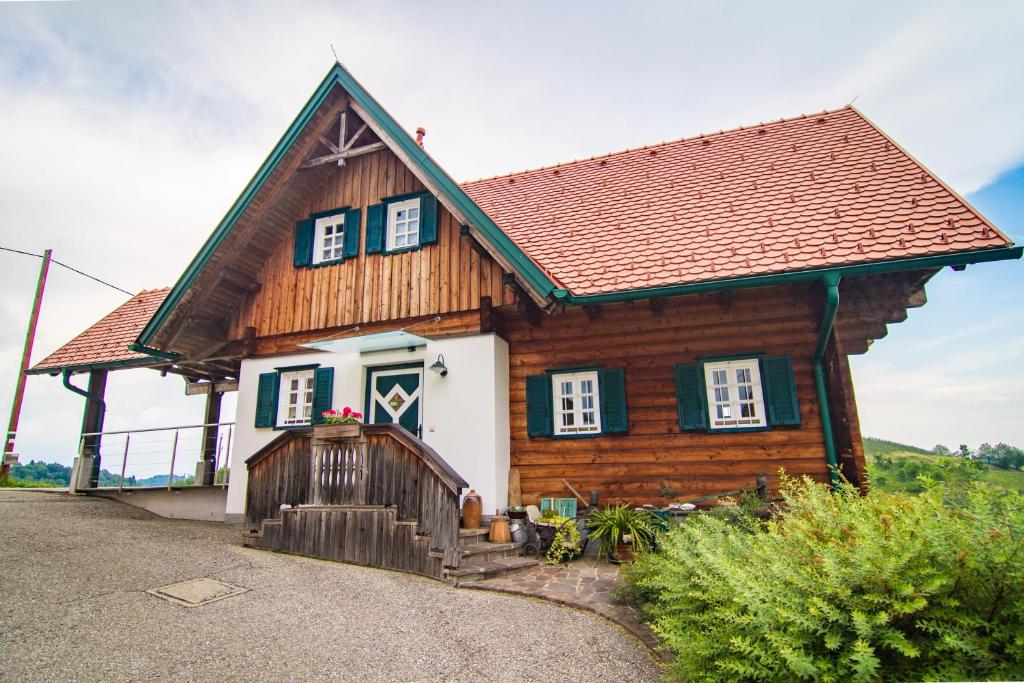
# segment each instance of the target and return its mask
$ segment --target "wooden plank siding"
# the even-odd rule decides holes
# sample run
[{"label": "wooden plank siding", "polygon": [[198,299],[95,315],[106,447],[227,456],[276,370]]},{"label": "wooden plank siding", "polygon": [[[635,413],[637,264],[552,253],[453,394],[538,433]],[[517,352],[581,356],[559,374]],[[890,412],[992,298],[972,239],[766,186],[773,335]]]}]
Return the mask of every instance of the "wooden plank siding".
[{"label": "wooden plank siding", "polygon": [[[673,490],[672,499],[754,486],[757,473],[766,473],[774,487],[780,467],[791,475],[809,475],[824,482],[828,476],[812,370],[812,359],[822,308],[820,293],[807,286],[736,291],[731,296],[701,295],[669,299],[659,315],[644,302],[603,307],[594,321],[580,309],[568,309],[562,315],[546,318],[537,329],[511,316],[506,325],[510,349],[511,465],[519,469],[524,497],[530,503],[543,496],[570,496],[561,480],[565,478],[579,491],[597,490],[603,502],[666,503],[665,491]],[[792,356],[801,418],[800,427],[779,427],[757,432],[682,432],[678,428],[673,366],[702,357],[754,353]],[[526,432],[525,377],[552,369],[598,365],[625,368],[629,433],[582,438],[529,438]]]},{"label": "wooden plank siding", "polygon": [[[495,306],[514,303],[513,293],[502,285],[502,269],[497,263],[473,250],[467,238],[460,237],[458,224],[443,206],[438,207],[438,243],[395,254],[364,254],[367,208],[387,197],[424,190],[423,186],[390,150],[384,150],[348,160],[344,167],[333,167],[304,206],[279,225],[280,240],[257,279],[263,284],[259,291],[247,294],[227,325],[230,339],[243,339],[246,327],[255,327],[258,338],[351,326],[357,324],[410,319],[430,315],[479,310],[481,296],[491,297]],[[359,255],[344,262],[309,268],[292,266],[294,222],[312,213],[342,207],[359,207],[362,211]]]}]

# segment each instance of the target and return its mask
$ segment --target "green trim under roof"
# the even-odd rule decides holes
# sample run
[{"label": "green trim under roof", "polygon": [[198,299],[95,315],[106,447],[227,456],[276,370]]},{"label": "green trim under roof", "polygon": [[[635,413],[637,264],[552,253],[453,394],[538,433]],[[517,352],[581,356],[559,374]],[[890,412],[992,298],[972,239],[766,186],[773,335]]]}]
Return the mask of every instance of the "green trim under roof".
[{"label": "green trim under roof", "polygon": [[137,340],[143,346],[148,345],[227,235],[268,179],[334,87],[339,85],[350,96],[418,167],[421,172],[459,209],[482,234],[489,244],[511,264],[519,275],[542,298],[548,297],[556,286],[540,269],[466,194],[403,129],[339,62],[333,66],[205,243],[142,331]]},{"label": "green trim under roof", "polygon": [[25,372],[29,375],[50,375],[55,376],[65,372],[72,374],[104,369],[118,369],[139,366],[153,366],[166,364],[170,361],[152,357],[143,357],[109,361],[62,366],[33,367]]},{"label": "green trim under roof", "polygon": [[817,280],[827,275],[836,274],[842,277],[851,277],[882,273],[938,268],[1021,258],[1024,247],[1012,246],[999,248],[930,256],[799,271],[791,271],[760,276],[708,281],[686,284],[620,291],[601,294],[575,296],[565,289],[557,289],[552,293],[556,300],[563,304],[584,306],[651,298],[754,287],[776,286],[794,282]]}]

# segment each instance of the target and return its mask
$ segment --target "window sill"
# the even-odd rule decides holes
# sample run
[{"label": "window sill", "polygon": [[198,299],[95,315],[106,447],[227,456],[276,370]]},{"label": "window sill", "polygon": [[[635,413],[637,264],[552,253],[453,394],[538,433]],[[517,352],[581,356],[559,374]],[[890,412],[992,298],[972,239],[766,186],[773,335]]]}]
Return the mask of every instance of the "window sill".
[{"label": "window sill", "polygon": [[311,263],[307,268],[315,269],[320,267],[333,265],[340,264],[348,259],[345,257],[340,257],[338,258],[322,261],[315,263]]},{"label": "window sill", "polygon": [[755,426],[753,427],[708,427],[705,431],[708,433],[741,433],[760,432],[771,431],[772,427],[770,426]]},{"label": "window sill", "polygon": [[312,423],[304,423],[306,424],[288,425],[283,426],[279,425],[275,425],[272,429],[275,431],[287,431],[296,430],[307,429],[313,426]]},{"label": "window sill", "polygon": [[384,256],[385,255],[401,254],[402,253],[416,251],[422,249],[422,245],[417,245],[410,247],[403,247],[390,250],[386,249],[382,252]]},{"label": "window sill", "polygon": [[606,436],[606,433],[602,432],[598,432],[579,434],[552,434],[549,438],[556,439],[581,439],[596,438]]}]

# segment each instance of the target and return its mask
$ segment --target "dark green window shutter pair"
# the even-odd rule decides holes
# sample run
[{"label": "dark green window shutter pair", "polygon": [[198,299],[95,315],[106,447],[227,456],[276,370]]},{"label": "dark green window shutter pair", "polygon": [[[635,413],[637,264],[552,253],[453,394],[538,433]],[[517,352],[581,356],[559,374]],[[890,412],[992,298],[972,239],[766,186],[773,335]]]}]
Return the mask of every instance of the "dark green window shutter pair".
[{"label": "dark green window shutter pair", "polygon": [[271,428],[275,426],[279,388],[279,374],[275,372],[259,374],[256,406],[255,427],[260,428]]},{"label": "dark green window shutter pair", "polygon": [[[367,254],[384,252],[386,243],[387,217],[387,207],[390,201],[368,206],[367,213],[366,244],[365,250]],[[437,239],[438,205],[437,199],[433,194],[425,193],[419,197],[420,201],[420,214],[419,241],[420,245],[436,243]]]},{"label": "dark green window shutter pair", "polygon": [[361,210],[357,208],[346,210],[344,221],[343,256],[344,259],[357,257],[359,253],[359,245],[361,229]]},{"label": "dark green window shutter pair", "polygon": [[[789,356],[763,357],[760,362],[762,388],[769,426],[791,426],[801,424],[792,360]],[[684,431],[709,429],[708,406],[703,363],[675,365],[675,382],[679,428]]]},{"label": "dark green window shutter pair", "polygon": [[[279,371],[259,374],[256,405],[255,428],[272,428],[276,426],[280,380]],[[312,424],[323,424],[322,413],[331,408],[333,397],[333,380],[334,368],[315,368],[314,373],[312,416]]]},{"label": "dark green window shutter pair", "polygon": [[[598,386],[602,428],[602,433],[622,433],[628,431],[628,418],[626,402],[625,377],[624,368],[598,370]],[[527,428],[528,436],[553,436],[553,409],[552,374],[531,375],[526,378],[526,396]]]},{"label": "dark green window shutter pair", "polygon": [[324,420],[322,414],[323,412],[328,410],[332,407],[333,397],[333,380],[334,368],[326,367],[328,368],[317,368],[314,372],[314,381],[312,411],[312,424],[323,424]]},{"label": "dark green window shutter pair", "polygon": [[311,265],[312,259],[312,254],[314,230],[314,219],[308,218],[296,222],[294,243],[293,262],[294,266],[298,267]]},{"label": "dark green window shutter pair", "polygon": [[625,376],[625,370],[621,368],[600,370],[598,374],[599,380],[600,405],[602,420],[602,433],[621,433],[628,432],[628,417],[626,401]]}]

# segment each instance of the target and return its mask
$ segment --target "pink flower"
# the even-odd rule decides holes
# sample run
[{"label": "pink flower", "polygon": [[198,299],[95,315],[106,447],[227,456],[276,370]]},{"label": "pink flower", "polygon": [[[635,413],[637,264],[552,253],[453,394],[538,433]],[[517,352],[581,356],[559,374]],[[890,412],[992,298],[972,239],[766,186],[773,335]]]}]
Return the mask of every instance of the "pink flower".
[{"label": "pink flower", "polygon": [[346,406],[343,410],[342,413],[342,417],[346,417],[350,416],[352,412],[350,407]]},{"label": "pink flower", "polygon": [[356,419],[360,419],[364,416],[361,413],[357,412],[352,412],[350,416]]}]

